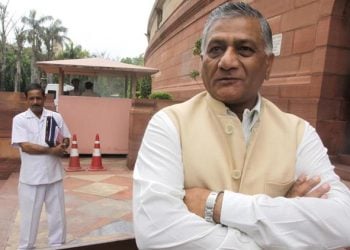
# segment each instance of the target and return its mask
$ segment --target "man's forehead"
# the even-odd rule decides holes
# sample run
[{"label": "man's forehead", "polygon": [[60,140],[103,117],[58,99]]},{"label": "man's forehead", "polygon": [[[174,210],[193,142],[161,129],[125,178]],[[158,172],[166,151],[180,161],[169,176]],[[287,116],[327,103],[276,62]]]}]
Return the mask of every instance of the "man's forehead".
[{"label": "man's forehead", "polygon": [[27,92],[28,96],[39,96],[37,95],[43,96],[42,91],[38,89],[32,89],[34,90],[30,90]]},{"label": "man's forehead", "polygon": [[263,39],[260,25],[259,21],[255,18],[249,17],[236,17],[232,18],[222,18],[215,21],[208,32],[208,42],[215,40],[225,39],[229,37],[236,40],[256,41],[260,41]]}]

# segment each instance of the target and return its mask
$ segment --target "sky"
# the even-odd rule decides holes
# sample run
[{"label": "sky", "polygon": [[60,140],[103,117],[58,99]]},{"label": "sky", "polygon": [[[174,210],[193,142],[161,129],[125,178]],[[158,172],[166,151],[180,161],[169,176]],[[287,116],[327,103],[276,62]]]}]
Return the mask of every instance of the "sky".
[{"label": "sky", "polygon": [[[50,15],[55,19],[61,19],[62,25],[68,29],[66,36],[70,37],[75,45],[81,45],[83,49],[88,50],[90,53],[99,54],[105,53],[105,56],[111,59],[120,59],[124,57],[136,57],[145,52],[148,44],[145,34],[147,31],[148,20],[155,0],[101,0],[95,1],[89,0],[0,0],[4,4],[9,1],[8,6],[9,17],[13,16],[13,20],[17,20],[24,16],[29,16],[29,12],[33,9],[37,11],[37,17]],[[13,38],[9,35],[9,42]],[[21,25],[20,20],[17,25]]]}]

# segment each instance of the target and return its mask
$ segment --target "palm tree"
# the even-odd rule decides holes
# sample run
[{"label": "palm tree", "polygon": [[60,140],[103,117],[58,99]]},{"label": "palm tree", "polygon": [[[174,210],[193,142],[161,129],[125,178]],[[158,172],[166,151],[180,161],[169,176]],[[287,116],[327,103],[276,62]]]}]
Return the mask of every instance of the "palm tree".
[{"label": "palm tree", "polygon": [[[55,52],[55,47],[58,46],[62,46],[64,40],[71,40],[66,36],[65,35],[67,31],[67,28],[63,26],[61,20],[57,19],[50,23],[49,27],[44,27],[41,31],[40,36],[45,46],[47,55],[46,56],[47,60],[52,60],[54,56]],[[47,74],[47,82],[49,83],[53,82],[53,77],[52,73],[48,73],[50,74]]]},{"label": "palm tree", "polygon": [[22,54],[26,37],[24,29],[24,26],[23,26],[19,28],[16,27],[14,33],[15,31],[15,37],[16,45],[14,49],[16,56],[16,69],[14,85],[14,92],[20,92],[20,82],[22,74],[21,72],[21,68]]},{"label": "palm tree", "polygon": [[44,27],[40,35],[42,40],[43,40],[46,50],[47,54],[47,60],[52,60],[54,56],[55,48],[55,46],[59,45],[62,46],[65,39],[70,41],[70,39],[65,35],[67,31],[67,28],[63,26],[61,20],[57,19],[55,21],[51,22],[51,23],[48,27]]},{"label": "palm tree", "polygon": [[46,21],[50,21],[53,19],[52,16],[43,16],[37,19],[35,14],[37,14],[35,10],[31,10],[28,17],[24,16],[23,18],[22,16],[22,22],[29,27],[26,31],[26,34],[27,40],[31,45],[32,50],[31,65],[31,82],[40,82],[38,71],[38,69],[36,65],[37,60],[40,58],[41,52],[41,48],[42,42],[40,38],[40,34],[42,33],[43,25]]},{"label": "palm tree", "polygon": [[65,44],[65,48],[58,56],[59,59],[76,59],[89,57],[89,52],[85,50],[84,51],[80,45],[74,45],[73,41],[68,44]]}]

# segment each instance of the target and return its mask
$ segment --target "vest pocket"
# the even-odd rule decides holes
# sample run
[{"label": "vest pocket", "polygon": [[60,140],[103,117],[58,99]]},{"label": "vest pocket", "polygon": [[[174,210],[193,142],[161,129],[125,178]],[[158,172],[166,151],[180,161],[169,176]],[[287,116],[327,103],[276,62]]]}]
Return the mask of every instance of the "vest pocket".
[{"label": "vest pocket", "polygon": [[271,182],[266,182],[265,185],[265,194],[270,196],[271,197],[285,196],[294,183],[294,180],[291,180],[291,181],[283,183]]}]

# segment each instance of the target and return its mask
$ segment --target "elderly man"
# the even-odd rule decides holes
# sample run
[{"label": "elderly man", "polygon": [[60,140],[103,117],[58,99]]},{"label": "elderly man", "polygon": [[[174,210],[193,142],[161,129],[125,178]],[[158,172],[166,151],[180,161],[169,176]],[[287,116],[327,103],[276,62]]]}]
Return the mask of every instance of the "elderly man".
[{"label": "elderly man", "polygon": [[328,249],[350,245],[350,192],[335,173],[320,139],[313,127],[303,119],[283,112],[258,93],[264,80],[268,79],[273,62],[271,30],[265,18],[256,10],[245,3],[225,3],[210,14],[202,35],[202,65],[201,74],[206,90],[183,103],[165,108],[154,116],[147,127],[134,170],[134,194],[133,198],[135,235],[139,249]]}]

